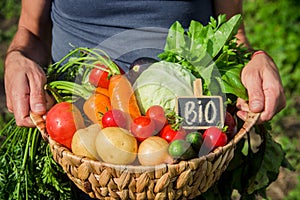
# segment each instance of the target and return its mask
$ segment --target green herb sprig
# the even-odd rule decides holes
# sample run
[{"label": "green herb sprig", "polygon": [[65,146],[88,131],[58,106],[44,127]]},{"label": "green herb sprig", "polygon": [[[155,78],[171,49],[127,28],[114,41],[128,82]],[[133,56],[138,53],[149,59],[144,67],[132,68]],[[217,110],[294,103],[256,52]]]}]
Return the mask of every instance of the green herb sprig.
[{"label": "green herb sprig", "polygon": [[1,164],[0,171],[0,199],[28,200],[37,199],[70,199],[71,194],[70,191],[70,182],[59,166],[54,161],[48,144],[42,139],[38,129],[34,128],[19,127],[15,124],[15,120],[13,119],[1,130],[0,135],[1,137],[6,138],[0,147],[0,160]]}]

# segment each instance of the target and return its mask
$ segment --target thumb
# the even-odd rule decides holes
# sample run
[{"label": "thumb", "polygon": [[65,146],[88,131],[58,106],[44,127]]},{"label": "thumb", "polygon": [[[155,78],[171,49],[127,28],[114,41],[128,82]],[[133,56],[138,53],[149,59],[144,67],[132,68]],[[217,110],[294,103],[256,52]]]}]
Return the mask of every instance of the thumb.
[{"label": "thumb", "polygon": [[260,112],[261,112],[264,110],[263,97],[262,99],[258,99],[256,98],[251,100],[249,97],[249,106],[251,111],[255,113]]},{"label": "thumb", "polygon": [[34,113],[40,115],[42,115],[46,113],[46,102],[45,91],[43,87],[46,82],[46,79],[42,76],[38,79],[30,80],[30,110]]},{"label": "thumb", "polygon": [[42,92],[32,92],[30,95],[30,107],[32,112],[36,114],[42,115],[45,114],[46,110],[46,103],[45,98],[44,91],[40,91]]},{"label": "thumb", "polygon": [[250,111],[255,113],[260,112],[262,112],[264,109],[264,100],[265,102],[264,94],[262,88],[263,87],[259,84],[255,84],[257,83],[253,84],[247,88],[249,100],[249,107]]}]

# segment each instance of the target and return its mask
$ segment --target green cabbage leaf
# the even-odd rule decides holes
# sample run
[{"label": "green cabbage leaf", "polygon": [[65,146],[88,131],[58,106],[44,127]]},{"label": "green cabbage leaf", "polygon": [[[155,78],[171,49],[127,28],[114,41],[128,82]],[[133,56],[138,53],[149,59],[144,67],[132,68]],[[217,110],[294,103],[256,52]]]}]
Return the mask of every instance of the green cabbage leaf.
[{"label": "green cabbage leaf", "polygon": [[138,103],[142,113],[145,114],[146,110],[152,105],[161,105],[165,109],[169,109],[174,110],[175,106],[176,97],[181,96],[193,96],[193,81],[196,79],[194,75],[180,65],[180,64],[162,61],[150,65],[145,71],[144,70],[135,82],[133,86]]}]

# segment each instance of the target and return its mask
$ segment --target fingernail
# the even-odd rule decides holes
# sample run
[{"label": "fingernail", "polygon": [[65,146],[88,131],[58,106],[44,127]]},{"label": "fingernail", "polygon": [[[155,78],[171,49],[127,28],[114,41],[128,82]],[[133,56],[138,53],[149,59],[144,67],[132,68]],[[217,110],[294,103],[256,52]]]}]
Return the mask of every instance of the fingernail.
[{"label": "fingernail", "polygon": [[45,108],[43,104],[35,104],[34,107],[34,112],[44,112],[45,110]]},{"label": "fingernail", "polygon": [[262,111],[263,107],[263,103],[261,101],[257,100],[253,100],[250,105],[250,109],[254,112],[258,112]]}]

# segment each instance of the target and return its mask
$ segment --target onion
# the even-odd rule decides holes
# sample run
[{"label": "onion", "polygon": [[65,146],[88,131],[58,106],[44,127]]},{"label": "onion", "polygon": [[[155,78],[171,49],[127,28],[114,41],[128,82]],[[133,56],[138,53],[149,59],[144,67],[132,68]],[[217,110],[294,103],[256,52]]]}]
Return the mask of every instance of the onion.
[{"label": "onion", "polygon": [[138,159],[141,165],[146,165],[151,166],[166,163],[167,161],[170,157],[168,153],[168,146],[169,146],[168,142],[164,139],[160,137],[156,136],[151,136],[146,139],[140,144],[138,152]]}]

